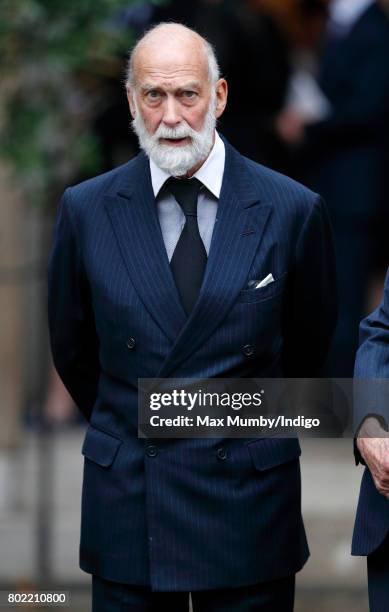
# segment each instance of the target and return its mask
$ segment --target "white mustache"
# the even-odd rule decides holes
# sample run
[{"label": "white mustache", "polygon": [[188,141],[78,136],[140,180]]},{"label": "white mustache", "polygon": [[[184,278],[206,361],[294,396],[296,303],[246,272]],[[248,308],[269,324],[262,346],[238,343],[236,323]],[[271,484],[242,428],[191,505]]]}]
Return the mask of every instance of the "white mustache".
[{"label": "white mustache", "polygon": [[192,135],[192,129],[188,126],[182,125],[175,128],[171,128],[164,126],[160,126],[154,135],[154,139],[159,139],[163,138],[170,139],[179,139],[193,136]]}]

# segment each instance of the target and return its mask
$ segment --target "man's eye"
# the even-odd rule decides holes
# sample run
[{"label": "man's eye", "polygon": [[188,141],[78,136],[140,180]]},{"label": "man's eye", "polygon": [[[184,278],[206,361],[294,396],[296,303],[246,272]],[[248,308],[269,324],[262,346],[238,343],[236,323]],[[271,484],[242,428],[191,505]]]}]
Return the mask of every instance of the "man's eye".
[{"label": "man's eye", "polygon": [[146,95],[147,95],[148,98],[154,100],[159,98],[160,97],[160,93],[158,91],[154,90],[149,90],[151,91],[148,91]]},{"label": "man's eye", "polygon": [[184,92],[183,90],[183,95],[185,98],[192,99],[196,96],[196,92],[189,90],[185,90]]}]

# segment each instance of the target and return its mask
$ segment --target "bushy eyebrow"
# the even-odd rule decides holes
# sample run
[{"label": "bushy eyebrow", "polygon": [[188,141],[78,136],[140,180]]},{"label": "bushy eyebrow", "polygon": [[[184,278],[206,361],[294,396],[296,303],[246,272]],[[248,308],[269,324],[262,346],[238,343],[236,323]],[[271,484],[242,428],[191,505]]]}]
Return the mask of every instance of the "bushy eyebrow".
[{"label": "bushy eyebrow", "polygon": [[[177,87],[175,91],[181,92],[184,91],[191,89],[197,89],[197,90],[201,88],[201,84],[197,81],[191,81],[179,87]],[[142,93],[143,92],[149,92],[147,91],[155,90],[160,91],[164,89],[164,88],[156,84],[150,83],[146,83],[141,86]]]},{"label": "bushy eyebrow", "polygon": [[178,88],[177,89],[181,91],[192,89],[199,89],[201,88],[201,84],[197,81],[192,81],[185,84],[185,85]]}]

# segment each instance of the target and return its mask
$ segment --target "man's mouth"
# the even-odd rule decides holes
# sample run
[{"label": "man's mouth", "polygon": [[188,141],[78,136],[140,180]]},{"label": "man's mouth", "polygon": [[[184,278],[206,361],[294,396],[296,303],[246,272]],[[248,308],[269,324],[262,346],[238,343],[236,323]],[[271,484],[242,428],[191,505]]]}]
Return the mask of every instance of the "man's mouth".
[{"label": "man's mouth", "polygon": [[182,138],[160,138],[159,140],[160,144],[164,145],[175,146],[182,146],[190,143],[190,137],[184,137]]}]

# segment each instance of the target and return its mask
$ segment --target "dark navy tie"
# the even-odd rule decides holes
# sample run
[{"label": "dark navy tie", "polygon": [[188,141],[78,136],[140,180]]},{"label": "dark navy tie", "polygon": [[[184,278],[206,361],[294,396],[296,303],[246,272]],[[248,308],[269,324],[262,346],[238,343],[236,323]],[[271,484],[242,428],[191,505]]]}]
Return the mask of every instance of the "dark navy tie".
[{"label": "dark navy tie", "polygon": [[196,302],[201,286],[207,261],[207,254],[199,232],[197,216],[197,208],[198,194],[203,184],[196,178],[188,179],[178,179],[171,176],[165,184],[167,188],[177,201],[184,213],[186,221],[170,262],[173,275],[182,304],[187,314],[191,312]]}]

